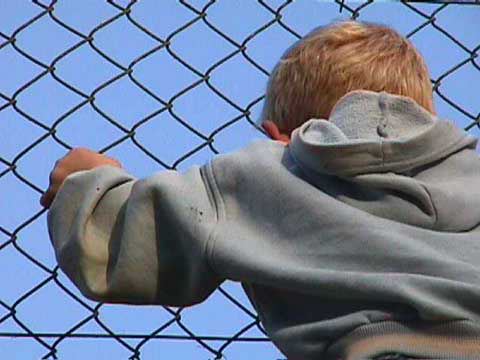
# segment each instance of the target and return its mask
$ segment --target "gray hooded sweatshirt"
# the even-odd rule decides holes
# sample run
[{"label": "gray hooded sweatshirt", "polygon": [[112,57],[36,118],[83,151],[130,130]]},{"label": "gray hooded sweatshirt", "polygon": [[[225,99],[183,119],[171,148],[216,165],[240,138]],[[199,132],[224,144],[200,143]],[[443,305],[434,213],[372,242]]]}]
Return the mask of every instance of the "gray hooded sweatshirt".
[{"label": "gray hooded sweatshirt", "polygon": [[408,98],[382,93],[358,91],[347,94],[338,102],[329,120],[312,119],[295,130],[289,147],[271,140],[257,140],[241,151],[215,157],[209,164],[183,172],[163,171],[139,180],[122,169],[107,165],[69,175],[58,192],[48,214],[49,232],[60,267],[87,298],[109,302],[187,306],[203,301],[226,279],[241,282],[272,341],[291,360],[361,360],[396,353],[418,359],[480,359],[480,160],[475,150],[478,140],[448,121],[437,119]]}]

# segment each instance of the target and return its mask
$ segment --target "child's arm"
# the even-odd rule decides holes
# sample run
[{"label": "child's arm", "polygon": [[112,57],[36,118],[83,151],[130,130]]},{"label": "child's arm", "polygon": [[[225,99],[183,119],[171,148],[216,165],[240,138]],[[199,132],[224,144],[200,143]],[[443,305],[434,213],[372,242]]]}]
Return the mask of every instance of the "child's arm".
[{"label": "child's arm", "polygon": [[119,167],[108,163],[91,169],[77,171],[67,175],[55,196],[48,214],[49,233],[60,267],[77,286],[85,296],[99,301],[145,304],[157,304],[184,306],[202,302],[222,281],[212,270],[208,261],[210,235],[216,223],[216,211],[200,168],[194,167],[184,174],[173,171],[158,172],[145,179],[136,179]]}]

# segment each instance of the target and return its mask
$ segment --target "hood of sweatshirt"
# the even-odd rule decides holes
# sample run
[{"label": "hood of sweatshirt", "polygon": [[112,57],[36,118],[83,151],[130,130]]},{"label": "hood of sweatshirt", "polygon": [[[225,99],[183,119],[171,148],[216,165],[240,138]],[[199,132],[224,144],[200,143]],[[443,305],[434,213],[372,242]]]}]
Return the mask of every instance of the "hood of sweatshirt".
[{"label": "hood of sweatshirt", "polygon": [[336,105],[329,120],[313,119],[307,122],[293,132],[290,146],[293,153],[303,165],[316,171],[341,176],[347,176],[379,172],[390,172],[404,173],[413,168],[430,163],[445,157],[468,146],[475,148],[478,140],[448,121],[439,119],[407,97],[392,95],[384,92],[354,91],[343,97]]},{"label": "hood of sweatshirt", "polygon": [[378,216],[425,228],[447,231],[462,231],[470,229],[480,222],[480,192],[472,185],[478,176],[478,166],[468,167],[479,162],[475,151],[461,151],[476,148],[478,140],[449,121],[439,119],[407,97],[392,95],[384,92],[354,91],[343,97],[336,105],[329,120],[311,119],[293,132],[289,151],[298,164],[314,183],[325,183],[325,179],[345,182],[345,186],[335,189],[332,195],[341,200]]}]

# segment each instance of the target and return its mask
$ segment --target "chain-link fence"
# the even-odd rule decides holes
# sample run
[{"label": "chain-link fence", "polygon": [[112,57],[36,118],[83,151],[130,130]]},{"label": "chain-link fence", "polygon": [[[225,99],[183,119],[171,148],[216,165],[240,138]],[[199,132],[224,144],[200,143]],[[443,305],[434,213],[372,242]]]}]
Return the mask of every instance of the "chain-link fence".
[{"label": "chain-link fence", "polygon": [[411,39],[424,54],[431,69],[438,111],[472,133],[478,132],[480,117],[480,1],[407,2],[389,3],[382,2],[261,0],[240,2],[187,0],[171,1],[50,1],[0,1],[0,195],[0,358],[101,358],[188,358],[273,359],[281,357],[268,340],[256,314],[237,285],[227,282],[206,301],[211,304],[186,309],[163,307],[133,307],[95,303],[83,298],[56,266],[46,230],[46,211],[38,205],[38,199],[47,186],[48,175],[55,161],[74,146],[85,146],[116,157],[136,176],[145,176],[154,171],[186,168],[194,163],[200,164],[217,154],[242,146],[256,136],[264,136],[255,124],[263,99],[264,85],[270,71],[284,49],[315,26],[341,17],[388,23]]}]

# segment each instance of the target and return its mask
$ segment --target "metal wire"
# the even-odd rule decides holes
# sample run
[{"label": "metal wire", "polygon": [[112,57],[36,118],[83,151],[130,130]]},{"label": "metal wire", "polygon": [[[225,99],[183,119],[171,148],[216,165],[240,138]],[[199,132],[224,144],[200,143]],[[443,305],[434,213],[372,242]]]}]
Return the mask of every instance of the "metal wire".
[{"label": "metal wire", "polygon": [[[227,95],[211,80],[215,72],[236,56],[241,56],[250,64],[252,72],[259,72],[267,78],[269,72],[247,52],[250,42],[267,29],[275,25],[297,38],[302,36],[282,16],[285,10],[296,3],[292,0],[286,0],[275,6],[264,0],[257,0],[255,5],[271,14],[270,19],[240,41],[236,40],[210,21],[208,14],[217,1],[210,0],[202,6],[194,5],[195,1],[179,0],[180,4],[191,14],[191,19],[163,38],[143,24],[142,19],[135,16],[136,0],[131,1],[123,6],[112,0],[106,1],[115,11],[115,15],[98,24],[88,33],[80,31],[57,15],[56,6],[63,1],[55,0],[48,4],[35,0],[33,3],[40,11],[9,34],[2,32],[0,24],[0,59],[6,49],[11,49],[41,71],[18,87],[11,95],[7,95],[0,85],[0,112],[12,109],[31,126],[42,130],[44,134],[16,154],[12,160],[8,160],[0,154],[0,162],[5,168],[0,174],[0,178],[10,174],[40,195],[44,191],[17,170],[17,163],[33,149],[48,139],[52,139],[67,150],[73,147],[58,136],[56,129],[84,107],[88,107],[120,131],[122,136],[98,151],[102,153],[129,141],[161,167],[167,169],[176,169],[178,165],[204,148],[209,148],[215,155],[221,152],[215,145],[215,137],[235,123],[246,122],[260,131],[252,117],[252,108],[263,100],[263,95],[243,106]],[[93,306],[72,292],[59,278],[59,269],[45,264],[24,248],[18,237],[19,232],[40,219],[45,213],[45,209],[31,215],[14,230],[0,225],[0,233],[9,238],[0,245],[0,252],[13,249],[34,265],[37,270],[44,275],[44,279],[10,303],[0,298],[0,325],[8,320],[15,322],[23,331],[15,332],[0,332],[0,338],[27,338],[40,344],[45,351],[42,359],[57,359],[61,354],[58,350],[60,344],[67,339],[109,339],[128,350],[131,359],[140,359],[142,350],[147,342],[165,339],[195,342],[210,353],[214,359],[222,358],[227,347],[239,342],[269,342],[258,316],[223,288],[217,290],[226,301],[250,318],[250,322],[232,335],[196,334],[182,320],[183,309],[163,307],[170,317],[168,321],[161,324],[152,332],[140,334],[114,332],[99,316],[105,305],[100,303]],[[467,63],[480,71],[478,59],[480,43],[473,47],[463,43],[435,21],[437,16],[448,8],[480,5],[480,0],[470,1],[432,1],[428,3],[437,4],[431,11],[421,10],[416,1],[402,1],[403,6],[423,19],[421,24],[412,29],[407,38],[427,28],[435,30],[437,35],[449,40],[451,46],[464,53],[464,59],[432,81],[435,93],[448,104],[471,122],[465,128],[466,132],[480,125],[480,112],[468,111],[442,91],[442,80],[452,76]],[[61,292],[90,314],[64,332],[35,332],[17,314],[18,308],[30,297],[49,284],[55,284]],[[202,142],[193,146],[171,164],[159,158],[136,138],[136,131],[161,113],[167,113],[184,127],[184,131],[195,135]],[[136,121],[132,127],[126,127],[106,112],[96,101],[97,94],[121,79],[128,79],[130,85],[136,87],[159,105],[155,111]],[[222,124],[207,134],[192,125],[175,110],[174,106],[177,100],[201,84],[206,85],[210,91],[239,113],[232,118],[226,118]],[[188,32],[194,24],[200,22],[217,34],[235,50],[213,63],[203,72],[178,55],[171,46],[178,34]],[[140,80],[134,72],[138,64],[159,51],[166,52],[172,59],[194,75],[197,80],[179,91],[168,99],[164,99]],[[21,109],[19,96],[40,80],[49,77],[66,90],[72,92],[82,100],[48,125],[38,119],[34,113]],[[124,19],[156,44],[151,49],[138,56],[126,67],[96,45],[95,40],[98,33],[120,19]],[[116,72],[115,76],[97,85],[89,94],[66,80],[56,71],[59,64],[83,47],[87,47],[107,61]],[[17,44],[17,37],[40,19],[49,20],[75,37],[77,41],[47,64]],[[353,19],[361,18],[362,12],[375,2],[371,0],[360,2],[335,0],[339,13],[347,13]],[[80,333],[76,331],[89,322],[95,322],[104,332],[90,333]],[[173,324],[177,325],[184,331],[184,335],[174,335],[162,333]],[[248,331],[256,326],[265,336],[259,337],[244,336]],[[129,343],[128,339],[140,340],[134,347]],[[158,10],[162,12],[162,3],[158,2]],[[214,347],[212,341],[220,345]]]}]

